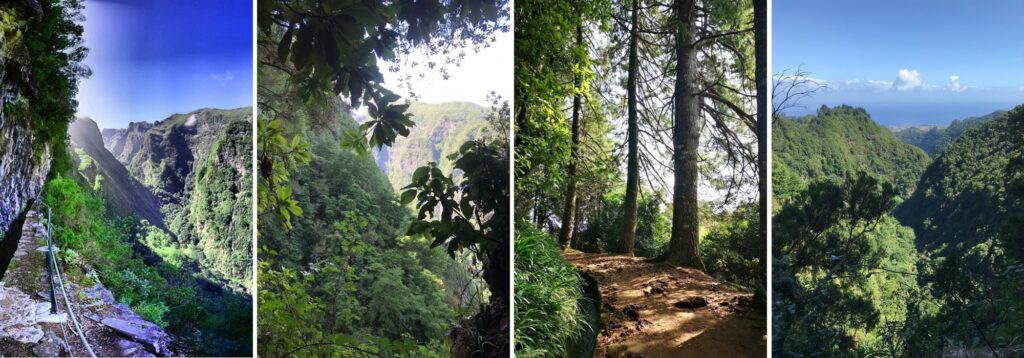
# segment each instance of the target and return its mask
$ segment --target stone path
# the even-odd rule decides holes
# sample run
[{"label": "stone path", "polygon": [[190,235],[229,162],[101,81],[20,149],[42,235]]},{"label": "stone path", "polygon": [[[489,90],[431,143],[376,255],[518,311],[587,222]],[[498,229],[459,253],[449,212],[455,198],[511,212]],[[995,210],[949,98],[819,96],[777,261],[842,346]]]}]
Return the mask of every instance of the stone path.
[{"label": "stone path", "polygon": [[[50,314],[50,286],[47,262],[44,255],[46,230],[35,211],[28,214],[23,230],[23,234],[10,269],[0,286],[0,324],[0,356],[89,356],[78,334],[74,330],[58,284],[55,298],[58,304],[58,315]],[[67,293],[86,338],[97,356],[116,356],[145,357],[174,355],[169,348],[171,337],[156,325],[143,319],[128,307],[116,301],[110,291],[104,287],[93,272],[88,275],[96,283],[91,287],[82,287],[64,277]]]}]

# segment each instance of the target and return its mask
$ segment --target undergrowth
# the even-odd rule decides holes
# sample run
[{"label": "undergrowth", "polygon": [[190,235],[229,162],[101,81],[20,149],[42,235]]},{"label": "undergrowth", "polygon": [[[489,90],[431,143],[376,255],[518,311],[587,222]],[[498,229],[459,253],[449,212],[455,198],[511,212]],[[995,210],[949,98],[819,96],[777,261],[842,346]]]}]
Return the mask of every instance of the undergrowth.
[{"label": "undergrowth", "polygon": [[583,296],[581,280],[575,269],[562,257],[560,248],[555,239],[549,235],[535,229],[532,225],[520,223],[516,226],[515,239],[515,308],[514,317],[515,321],[516,355],[522,357],[560,357],[565,355],[567,348],[579,343],[582,327],[586,324],[583,310],[578,303]]}]

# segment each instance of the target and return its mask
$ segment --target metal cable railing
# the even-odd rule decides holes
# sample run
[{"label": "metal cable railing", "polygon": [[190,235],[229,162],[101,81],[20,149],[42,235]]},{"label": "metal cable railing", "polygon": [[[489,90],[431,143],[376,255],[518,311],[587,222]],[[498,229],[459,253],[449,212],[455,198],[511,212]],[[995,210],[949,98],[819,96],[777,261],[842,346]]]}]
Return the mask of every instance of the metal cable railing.
[{"label": "metal cable railing", "polygon": [[[54,275],[56,278],[56,282],[59,286],[68,312],[74,325],[71,329],[77,333],[86,350],[92,358],[96,357],[75,314],[69,297],[65,288],[65,284],[61,275],[59,265],[56,259],[52,235],[52,215],[51,208],[42,201],[43,195],[41,191],[40,197],[37,201],[37,208],[46,208],[46,218],[45,216],[46,228],[47,254],[50,270],[51,296],[51,311],[56,314],[56,304],[54,284]],[[37,212],[37,219],[41,213]]]}]

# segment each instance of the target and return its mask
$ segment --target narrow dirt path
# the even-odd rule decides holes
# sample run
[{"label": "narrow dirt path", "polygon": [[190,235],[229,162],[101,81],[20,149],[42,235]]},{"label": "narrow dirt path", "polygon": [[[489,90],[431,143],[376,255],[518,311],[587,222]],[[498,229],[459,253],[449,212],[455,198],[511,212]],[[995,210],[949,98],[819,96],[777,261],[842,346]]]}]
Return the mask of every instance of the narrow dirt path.
[{"label": "narrow dirt path", "polygon": [[588,254],[571,250],[563,253],[567,260],[582,272],[591,276],[599,283],[602,299],[601,319],[603,328],[600,329],[595,357],[763,357],[767,355],[766,331],[767,327],[766,313],[755,310],[751,305],[751,295],[738,292],[729,285],[695,269],[679,268],[663,264],[647,262],[640,258],[606,254]]}]

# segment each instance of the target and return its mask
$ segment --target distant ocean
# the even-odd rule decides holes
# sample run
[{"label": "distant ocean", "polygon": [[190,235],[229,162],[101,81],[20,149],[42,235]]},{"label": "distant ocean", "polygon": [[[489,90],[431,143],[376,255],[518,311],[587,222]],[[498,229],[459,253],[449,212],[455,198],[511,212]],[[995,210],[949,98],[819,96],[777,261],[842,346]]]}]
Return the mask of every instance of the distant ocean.
[{"label": "distant ocean", "polygon": [[894,103],[890,102],[880,103],[863,102],[859,103],[829,102],[824,103],[811,101],[807,101],[802,104],[804,108],[798,108],[787,111],[786,115],[797,116],[816,113],[821,104],[832,106],[844,104],[865,108],[874,121],[882,125],[945,125],[955,120],[985,115],[998,110],[1008,110],[1017,105],[1024,104],[1024,99],[1020,103],[1002,102],[974,102],[964,103],[950,102],[928,103]]}]

